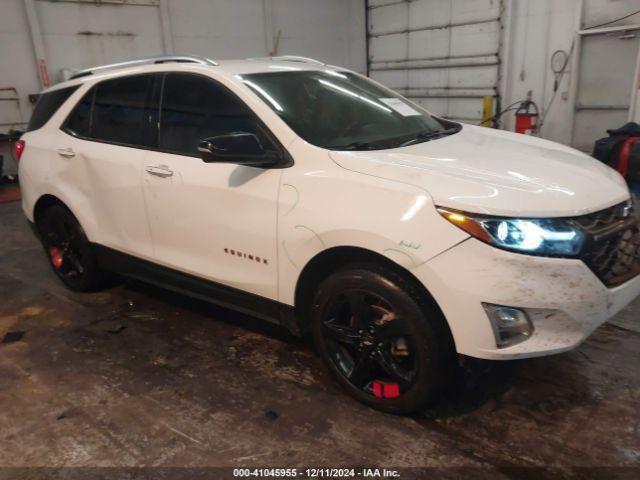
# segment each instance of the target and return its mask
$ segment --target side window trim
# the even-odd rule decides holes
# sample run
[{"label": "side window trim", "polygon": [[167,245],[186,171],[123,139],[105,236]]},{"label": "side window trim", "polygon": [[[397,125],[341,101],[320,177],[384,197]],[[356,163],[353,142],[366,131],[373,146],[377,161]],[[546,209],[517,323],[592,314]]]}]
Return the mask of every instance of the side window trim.
[{"label": "side window trim", "polygon": [[157,151],[159,144],[159,136],[160,130],[159,125],[161,110],[162,88],[163,90],[165,72],[157,72],[152,74],[152,80],[145,104],[145,113],[146,117],[143,132],[144,139],[149,141],[149,145],[144,145],[145,150]]},{"label": "side window trim", "polygon": [[160,142],[161,137],[162,127],[162,112],[164,101],[164,95],[166,78],[169,72],[164,72],[161,77],[160,88],[160,93],[158,101],[158,109],[157,113],[158,117],[157,126],[157,148],[160,148],[161,140]]},{"label": "side window trim", "polygon": [[88,129],[87,133],[88,133],[90,139],[93,129],[93,118],[95,103],[96,93],[98,88],[98,84],[96,84],[92,86],[91,91],[91,100],[89,112]]}]

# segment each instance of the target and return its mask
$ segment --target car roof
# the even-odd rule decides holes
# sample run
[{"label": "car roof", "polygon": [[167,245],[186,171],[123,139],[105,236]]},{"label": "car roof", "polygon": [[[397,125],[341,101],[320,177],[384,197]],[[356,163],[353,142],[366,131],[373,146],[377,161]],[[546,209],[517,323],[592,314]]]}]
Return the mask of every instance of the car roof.
[{"label": "car roof", "polygon": [[201,69],[214,70],[224,76],[233,76],[245,74],[264,73],[283,71],[350,71],[341,67],[326,64],[319,61],[303,57],[285,57],[252,58],[240,60],[214,60],[202,59],[211,63],[189,63],[182,61],[164,61],[160,63],[154,62],[153,58],[134,61],[130,63],[142,62],[138,64],[130,66],[126,63],[93,67],[97,71],[92,74],[91,69],[81,70],[80,76],[54,85],[41,92],[46,93],[68,87],[81,85],[86,82],[104,78],[109,78],[138,73],[173,71],[196,71]]}]

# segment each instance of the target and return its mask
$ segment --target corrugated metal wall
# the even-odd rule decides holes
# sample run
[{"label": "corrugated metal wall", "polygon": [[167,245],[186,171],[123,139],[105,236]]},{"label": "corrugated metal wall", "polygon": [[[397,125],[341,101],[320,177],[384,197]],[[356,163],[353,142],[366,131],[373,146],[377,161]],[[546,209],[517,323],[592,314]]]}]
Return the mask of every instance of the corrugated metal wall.
[{"label": "corrugated metal wall", "polygon": [[368,0],[368,35],[369,71],[372,78],[400,92],[415,101],[424,105],[433,113],[449,118],[470,123],[481,123],[483,96],[499,97],[502,0]]}]

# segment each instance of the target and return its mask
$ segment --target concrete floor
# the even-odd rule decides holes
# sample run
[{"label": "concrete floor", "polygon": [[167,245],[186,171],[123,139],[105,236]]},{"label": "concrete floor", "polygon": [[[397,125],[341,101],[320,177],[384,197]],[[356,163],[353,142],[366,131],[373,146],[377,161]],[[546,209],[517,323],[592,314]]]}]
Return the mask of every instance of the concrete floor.
[{"label": "concrete floor", "polygon": [[[375,412],[347,398],[324,370],[306,343],[289,338],[282,331],[236,313],[200,303],[156,289],[134,284],[119,285],[99,294],[76,294],[66,290],[55,278],[21,214],[18,202],[0,205],[0,340],[8,331],[25,331],[21,341],[0,345],[0,468],[0,477],[40,478],[46,475],[70,478],[83,469],[57,470],[51,467],[190,467],[190,479],[231,473],[199,468],[220,466],[316,466],[419,467],[436,470],[402,470],[402,478],[467,478],[640,478],[640,301],[601,328],[579,349],[559,356],[509,363],[477,363],[467,369],[441,404],[409,419]],[[152,472],[152,477],[174,477],[185,470],[106,470],[93,471],[140,479],[141,472]]]}]

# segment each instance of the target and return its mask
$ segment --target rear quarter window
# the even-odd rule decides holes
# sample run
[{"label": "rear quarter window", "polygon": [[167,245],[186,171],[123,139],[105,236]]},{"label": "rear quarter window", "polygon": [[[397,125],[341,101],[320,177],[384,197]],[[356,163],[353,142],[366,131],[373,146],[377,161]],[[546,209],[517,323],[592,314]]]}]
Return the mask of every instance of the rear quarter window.
[{"label": "rear quarter window", "polygon": [[48,92],[40,95],[35,107],[27,128],[27,131],[31,131],[36,130],[44,126],[68,98],[78,89],[79,85],[73,86]]},{"label": "rear quarter window", "polygon": [[151,118],[156,115],[157,105],[152,100],[155,74],[142,74],[122,77],[103,81],[92,87],[76,105],[68,117],[62,128],[66,132],[83,139],[126,146],[139,147],[153,146],[155,140],[151,138],[150,129]]}]

